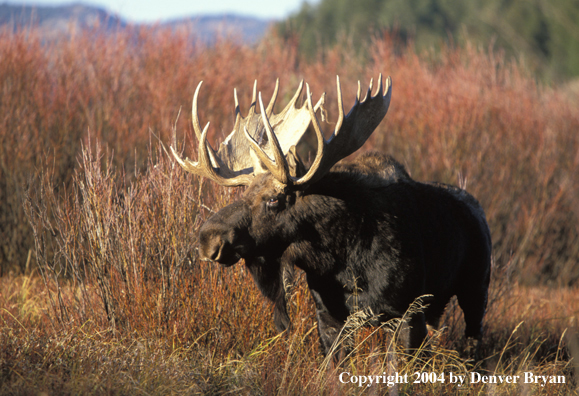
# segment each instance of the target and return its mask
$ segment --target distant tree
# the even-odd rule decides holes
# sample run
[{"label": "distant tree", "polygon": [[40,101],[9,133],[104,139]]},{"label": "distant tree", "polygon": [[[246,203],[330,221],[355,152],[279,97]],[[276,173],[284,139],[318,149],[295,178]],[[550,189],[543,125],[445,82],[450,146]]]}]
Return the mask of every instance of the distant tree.
[{"label": "distant tree", "polygon": [[431,48],[436,49],[451,42],[460,45],[467,40],[486,45],[493,43],[514,56],[524,58],[527,65],[546,79],[558,81],[579,75],[579,0],[471,0],[467,1],[441,0],[322,0],[315,5],[305,2],[300,10],[278,25],[278,30],[284,37],[299,36],[302,53],[311,57],[321,49],[329,47],[348,39],[362,53],[373,35],[394,30],[398,39],[406,43],[411,39],[418,51]]}]

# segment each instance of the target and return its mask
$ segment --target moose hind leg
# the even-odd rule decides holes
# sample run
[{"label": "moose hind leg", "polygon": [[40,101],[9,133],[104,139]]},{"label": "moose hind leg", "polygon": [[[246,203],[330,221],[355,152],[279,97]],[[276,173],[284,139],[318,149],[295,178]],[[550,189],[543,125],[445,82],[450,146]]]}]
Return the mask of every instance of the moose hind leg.
[{"label": "moose hind leg", "polygon": [[413,314],[409,322],[410,329],[409,332],[409,349],[414,351],[420,348],[426,337],[427,333],[425,314],[422,312],[418,312]]},{"label": "moose hind leg", "polygon": [[485,289],[475,292],[471,291],[457,295],[458,303],[463,311],[466,326],[465,333],[465,337],[474,338],[478,340],[482,339],[482,323],[486,310],[488,291]]},{"label": "moose hind leg", "polygon": [[425,311],[425,315],[428,326],[434,330],[438,330],[439,328],[440,319],[443,314],[450,297],[445,295],[442,298],[432,299],[428,301],[429,305]]},{"label": "moose hind leg", "polygon": [[466,326],[465,333],[465,337],[467,337],[467,346],[463,353],[468,358],[478,361],[480,358],[480,350],[483,330],[482,323],[486,308],[488,295],[488,291],[485,289],[474,293],[462,294],[457,296],[459,304],[463,310]]}]

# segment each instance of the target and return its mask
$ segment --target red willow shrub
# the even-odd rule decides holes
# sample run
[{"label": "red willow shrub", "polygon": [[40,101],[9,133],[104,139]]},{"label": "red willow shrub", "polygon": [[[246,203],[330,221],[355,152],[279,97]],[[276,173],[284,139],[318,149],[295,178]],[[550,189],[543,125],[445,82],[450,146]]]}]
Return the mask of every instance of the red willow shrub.
[{"label": "red willow shrub", "polygon": [[523,282],[575,283],[579,274],[575,264],[579,256],[578,176],[575,171],[579,161],[579,114],[557,89],[538,86],[517,64],[506,62],[500,54],[471,47],[446,49],[443,53],[418,55],[407,49],[395,49],[389,37],[374,42],[365,59],[351,56],[347,45],[327,51],[311,62],[299,57],[296,42],[282,42],[272,37],[251,48],[223,39],[208,47],[194,40],[189,33],[143,29],[127,29],[111,35],[83,32],[57,42],[43,44],[34,31],[0,33],[0,199],[0,269],[24,268],[34,243],[21,204],[27,184],[37,186],[39,172],[46,167],[53,169],[53,186],[58,190],[70,187],[74,170],[78,168],[81,141],[92,139],[113,152],[111,166],[121,168],[125,186],[150,162],[148,146],[155,138],[151,131],[167,142],[172,127],[187,135],[186,155],[193,156],[189,113],[180,109],[189,109],[194,88],[203,79],[199,111],[202,122],[211,121],[210,138],[214,145],[231,131],[234,114],[232,88],[237,87],[243,114],[247,111],[254,78],[267,99],[278,76],[281,81],[280,107],[285,104],[303,77],[309,82],[315,96],[328,91],[327,109],[330,121],[335,119],[335,75],[340,74],[346,107],[352,105],[358,79],[366,81],[382,72],[393,77],[393,100],[388,116],[365,147],[394,154],[418,180],[437,180],[456,184],[462,179],[486,209],[493,236],[495,260],[498,266],[506,266]]},{"label": "red willow shrub", "polygon": [[[256,312],[267,308],[253,288],[241,287],[244,277],[241,267],[234,271],[223,271],[198,261],[195,248],[198,228],[212,206],[220,207],[233,197],[225,190],[212,189],[206,195],[204,183],[188,175],[161,155],[158,162],[148,164],[147,171],[137,176],[130,185],[123,185],[124,175],[104,155],[98,146],[92,151],[90,146],[82,150],[79,166],[73,176],[70,189],[63,193],[56,193],[51,173],[43,173],[37,196],[26,201],[25,210],[31,222],[35,237],[39,271],[50,293],[51,311],[48,316],[60,324],[92,322],[97,328],[110,329],[115,333],[136,332],[144,336],[172,335],[180,340],[190,341],[200,336],[210,345],[228,350],[240,340],[251,343],[267,332],[264,321],[254,322],[252,326],[245,325]],[[216,337],[212,329],[219,329],[226,326]],[[224,323],[222,316],[223,310],[229,313]],[[246,331],[233,331],[242,328]]]}]

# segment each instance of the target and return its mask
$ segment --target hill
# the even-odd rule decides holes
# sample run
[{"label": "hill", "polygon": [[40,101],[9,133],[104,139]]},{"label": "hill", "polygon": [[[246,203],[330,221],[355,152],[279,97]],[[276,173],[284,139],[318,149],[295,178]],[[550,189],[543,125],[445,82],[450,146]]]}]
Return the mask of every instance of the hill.
[{"label": "hill", "polygon": [[0,7],[0,26],[8,27],[14,30],[24,27],[36,27],[40,29],[49,37],[53,37],[73,29],[100,28],[110,29],[126,26],[125,21],[101,8],[79,4],[75,4],[62,6],[34,6],[2,4]]},{"label": "hill", "polygon": [[233,39],[237,33],[240,33],[239,39],[243,42],[250,43],[255,43],[261,39],[265,34],[272,21],[256,18],[231,14],[219,14],[217,15],[207,15],[182,18],[172,20],[162,23],[161,26],[168,26],[177,29],[190,29],[194,32],[196,36],[204,42],[212,42],[217,38],[221,36],[226,36]]},{"label": "hill", "polygon": [[[0,27],[5,27],[14,31],[24,27],[34,27],[40,29],[43,37],[47,39],[56,39],[71,32],[86,29],[103,29],[111,32],[129,25],[128,21],[102,8],[80,4],[75,4],[63,6],[36,6],[0,4]],[[187,29],[204,42],[213,42],[217,37],[227,35],[231,36],[236,35],[243,42],[254,43],[260,39],[265,33],[272,21],[258,18],[228,14],[221,15],[207,15],[191,16],[175,19],[154,24],[133,24],[137,26],[154,26],[162,28],[169,27],[175,29]]]}]

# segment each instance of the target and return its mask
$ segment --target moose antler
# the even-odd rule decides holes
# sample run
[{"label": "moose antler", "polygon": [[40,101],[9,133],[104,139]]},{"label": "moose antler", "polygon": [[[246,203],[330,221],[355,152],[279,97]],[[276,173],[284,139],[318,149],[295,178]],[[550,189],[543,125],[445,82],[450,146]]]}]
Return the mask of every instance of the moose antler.
[{"label": "moose antler", "polygon": [[[273,95],[268,105],[265,109],[259,92],[259,98],[261,109],[261,114],[256,114],[257,80],[254,84],[251,104],[246,117],[241,116],[237,92],[234,88],[235,111],[236,118],[233,130],[220,146],[216,153],[207,140],[207,132],[209,123],[201,130],[197,109],[198,97],[202,82],[199,83],[194,95],[192,109],[192,123],[199,145],[198,162],[186,158],[184,161],[176,151],[176,137],[174,133],[171,152],[179,164],[187,171],[210,179],[224,186],[234,186],[249,185],[256,173],[265,172],[258,159],[252,155],[253,151],[258,148],[257,152],[266,156],[273,154],[277,160],[281,152],[282,159],[277,161],[287,167],[287,161],[285,157],[293,146],[297,145],[311,122],[310,108],[312,104],[305,104],[299,109],[296,104],[303,90],[303,80],[300,84],[292,99],[280,113],[274,115],[273,110],[279,89],[279,81],[277,79]],[[324,94],[313,108],[314,113],[325,103],[325,95]],[[275,133],[269,131],[274,124]],[[268,125],[264,135],[264,124]],[[251,137],[247,140],[244,133]]]},{"label": "moose antler", "polygon": [[[236,90],[234,92],[236,118],[233,131],[220,146],[217,154],[207,141],[207,132],[209,123],[201,130],[197,109],[198,97],[202,82],[198,86],[194,94],[192,110],[192,124],[199,143],[198,161],[184,160],[178,155],[175,148],[176,137],[174,134],[171,152],[178,162],[186,171],[206,177],[224,186],[237,186],[250,184],[255,174],[265,172],[262,165],[269,171],[283,189],[290,188],[303,189],[318,180],[331,169],[334,164],[356,151],[362,146],[382,120],[388,111],[391,97],[391,79],[387,77],[384,88],[380,73],[376,95],[372,96],[373,78],[370,82],[367,94],[360,102],[361,90],[359,81],[355,104],[344,118],[343,102],[339,77],[337,77],[337,89],[339,116],[332,136],[326,141],[315,113],[326,102],[324,93],[316,105],[312,105],[312,97],[308,84],[306,104],[299,108],[295,107],[303,89],[303,81],[286,107],[278,114],[272,113],[279,89],[279,79],[276,83],[275,89],[267,108],[263,104],[261,92],[259,93],[260,115],[256,113],[257,82],[254,83],[252,100],[247,117],[242,118]],[[292,176],[287,157],[290,149],[300,141],[311,121],[316,133],[318,147],[315,159],[309,170],[301,177]]]},{"label": "moose antler", "polygon": [[325,140],[315,113],[317,109],[312,104],[311,92],[307,83],[307,105],[316,134],[318,147],[316,156],[312,165],[305,175],[301,177],[294,177],[290,175],[289,168],[275,134],[269,121],[260,96],[260,105],[267,135],[271,143],[270,146],[273,151],[273,160],[266,154],[246,130],[245,134],[255,153],[276,179],[282,188],[295,188],[302,189],[318,180],[330,170],[332,166],[342,159],[353,153],[362,146],[382,120],[388,111],[391,97],[391,80],[389,76],[384,87],[382,81],[381,73],[378,80],[378,88],[376,94],[372,96],[373,78],[371,81],[365,98],[360,102],[360,83],[358,83],[358,91],[356,97],[356,103],[345,118],[339,77],[337,77],[337,88],[339,115],[333,134],[327,141]]}]

